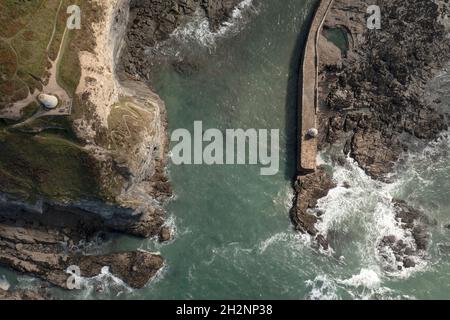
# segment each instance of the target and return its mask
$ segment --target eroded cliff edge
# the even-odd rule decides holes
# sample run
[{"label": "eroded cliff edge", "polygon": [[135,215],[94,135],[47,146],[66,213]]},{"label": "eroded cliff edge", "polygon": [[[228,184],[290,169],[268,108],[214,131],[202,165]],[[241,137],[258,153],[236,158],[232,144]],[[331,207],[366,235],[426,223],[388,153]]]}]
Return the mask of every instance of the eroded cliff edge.
[{"label": "eroded cliff edge", "polygon": [[[428,83],[445,67],[450,59],[448,36],[448,7],[444,1],[387,1],[334,0],[318,42],[319,75],[317,125],[319,136],[317,140],[319,150],[329,150],[335,164],[346,165],[347,157],[353,158],[364,171],[374,179],[389,182],[389,176],[403,152],[408,151],[410,140],[417,139],[428,141],[435,139],[440,133],[448,128],[448,117],[439,106],[440,100],[430,101],[425,98]],[[330,173],[323,167],[319,167],[315,173],[299,175],[295,184],[296,196],[292,213],[292,219],[298,230],[314,237],[325,250],[329,248],[328,235],[320,233],[315,225],[328,213],[317,210],[317,200],[325,196],[335,185]],[[395,265],[398,269],[414,267],[415,256],[423,254],[429,243],[429,228],[435,223],[427,218],[425,213],[415,209],[403,201],[394,199],[392,204],[395,209],[397,222],[414,237],[414,244],[406,244],[392,235],[379,240],[378,250],[382,259],[388,249],[397,259]],[[381,10],[381,29],[369,29],[367,25],[369,5],[378,5]],[[332,31],[343,35],[339,43],[326,36]]]},{"label": "eroded cliff edge", "polygon": [[[170,229],[165,224],[162,203],[172,195],[166,173],[168,147],[166,114],[164,103],[144,82],[152,64],[145,52],[168,37],[181,23],[197,14],[207,17],[212,30],[219,28],[222,22],[228,19],[238,1],[203,0],[143,1],[116,0],[112,1],[78,1],[82,16],[81,30],[68,30],[66,26],[68,1],[39,1],[3,8],[0,23],[4,27],[0,33],[1,61],[5,68],[0,69],[0,146],[2,150],[0,160],[0,263],[21,272],[37,276],[57,286],[67,288],[67,267],[73,265],[79,266],[82,278],[97,276],[106,265],[110,272],[135,288],[143,288],[165,263],[159,254],[141,251],[94,255],[89,252],[90,244],[101,244],[106,233],[119,232],[141,237],[158,237],[163,241],[171,239]],[[60,101],[54,109],[43,108],[36,99],[39,93],[54,94]],[[19,291],[15,293],[0,292],[1,298],[41,298],[47,295]],[[42,21],[38,28],[31,28],[29,22]]]},{"label": "eroded cliff edge", "polygon": [[[148,87],[138,81],[126,79],[118,80],[116,67],[122,53],[128,22],[129,2],[124,0],[105,1],[81,1],[79,5],[83,15],[81,29],[69,30],[66,25],[66,0],[34,3],[10,8],[11,16],[2,16],[2,22],[9,19],[16,29],[3,31],[2,43],[6,49],[17,52],[17,56],[9,61],[11,68],[1,75],[3,94],[11,93],[6,99],[3,95],[2,105],[0,177],[1,181],[0,208],[0,263],[18,271],[35,275],[59,287],[67,288],[69,275],[66,271],[69,266],[78,266],[82,277],[89,278],[98,275],[104,266],[132,287],[141,289],[164,264],[161,255],[142,251],[94,255],[87,251],[88,244],[101,239],[104,232],[120,232],[140,237],[160,237],[163,241],[170,238],[169,229],[164,226],[164,212],[161,205],[171,194],[166,173],[166,158],[168,150],[167,122],[164,104]],[[40,92],[57,95],[60,104],[54,109],[41,107],[35,98]],[[20,13],[31,19],[46,19],[54,22],[53,29],[37,28],[29,31]],[[37,57],[21,56],[26,47],[48,41],[48,46],[41,52],[44,64]],[[24,87],[14,87],[7,93],[8,88],[19,81],[26,83]]]}]

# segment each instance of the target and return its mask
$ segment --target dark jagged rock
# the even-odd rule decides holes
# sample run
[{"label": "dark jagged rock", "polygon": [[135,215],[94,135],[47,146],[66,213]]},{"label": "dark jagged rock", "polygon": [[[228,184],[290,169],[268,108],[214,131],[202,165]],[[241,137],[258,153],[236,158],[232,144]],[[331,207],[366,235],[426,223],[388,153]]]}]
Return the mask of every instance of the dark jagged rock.
[{"label": "dark jagged rock", "polygon": [[132,252],[116,253],[107,255],[95,256],[90,255],[86,256],[79,256],[69,259],[72,264],[80,267],[81,272],[81,276],[90,278],[100,274],[102,268],[108,265],[110,273],[122,279],[126,283],[133,288],[142,288],[154,277],[158,270],[162,268],[164,263],[162,257],[158,255],[142,251],[136,251]]},{"label": "dark jagged rock", "polygon": [[18,291],[5,291],[0,289],[0,300],[50,300],[51,298],[48,294],[39,292],[31,291],[20,290]]},{"label": "dark jagged rock", "polygon": [[[81,270],[81,277],[92,277],[99,274],[103,267],[109,267],[110,272],[135,288],[142,288],[163,265],[163,260],[159,255],[140,251],[97,255],[91,252],[102,244],[101,235],[118,232],[140,237],[158,237],[162,241],[169,241],[172,236],[169,229],[164,226],[164,214],[161,204],[172,194],[165,169],[169,144],[166,136],[167,124],[165,109],[161,100],[143,84],[137,81],[147,77],[151,63],[145,57],[145,50],[166,39],[184,19],[193,16],[196,11],[203,11],[210,23],[212,30],[216,30],[229,16],[239,0],[133,0],[118,2],[119,6],[113,13],[111,31],[111,48],[118,64],[116,72],[122,86],[134,94],[135,103],[148,103],[147,99],[158,105],[161,118],[160,127],[147,130],[148,121],[141,115],[145,125],[141,131],[126,124],[127,137],[119,141],[122,148],[112,153],[102,151],[104,137],[110,135],[95,120],[91,126],[96,137],[80,134],[90,130],[77,130],[81,140],[96,144],[92,151],[100,159],[97,170],[106,173],[99,178],[101,186],[118,185],[117,189],[123,189],[126,194],[120,200],[128,205],[116,205],[109,197],[107,203],[96,199],[78,199],[70,202],[47,199],[40,199],[34,206],[9,195],[0,194],[0,263],[20,272],[34,275],[56,286],[66,288],[68,276],[66,268],[76,264]],[[92,93],[86,92],[76,99],[83,100],[85,108],[81,108],[87,118],[95,118],[95,105],[89,102]],[[195,64],[184,62],[178,66],[179,72],[187,73],[195,69]],[[0,298],[17,298],[23,293],[0,293]],[[86,37],[83,41],[90,42],[89,53],[95,49],[95,37]],[[160,139],[142,135],[143,131],[161,133]],[[93,84],[97,80],[89,75],[85,83]],[[119,125],[114,138],[121,137]],[[99,17],[103,16],[102,6],[99,6]],[[133,139],[128,138],[128,133],[133,133]]]},{"label": "dark jagged rock", "polygon": [[406,242],[402,239],[398,239],[393,235],[386,236],[378,243],[378,249],[380,256],[384,261],[385,268],[390,271],[401,270],[404,268],[411,268],[416,266],[416,258],[423,256],[430,242],[430,237],[429,226],[434,223],[422,212],[408,205],[405,201],[399,200],[394,200],[394,206],[396,214],[396,219],[400,226],[404,229],[406,234],[412,234],[412,243]]},{"label": "dark jagged rock", "polygon": [[350,146],[350,156],[355,159],[362,168],[373,176],[383,178],[383,176],[386,172],[390,172],[394,166],[402,150],[400,142],[397,136],[385,136],[382,132],[378,131],[369,130],[367,131],[358,131],[354,133]]},{"label": "dark jagged rock", "polygon": [[[132,0],[131,4],[130,21],[127,33],[127,45],[128,49],[124,56],[123,63],[124,68],[130,75],[137,75],[143,79],[147,79],[151,71],[151,65],[156,61],[148,61],[148,55],[147,51],[152,49],[159,43],[168,39],[171,34],[184,22],[192,17],[198,11],[208,19],[211,31],[216,31],[221,25],[225,21],[230,18],[232,12],[236,6],[242,0],[136,0]],[[182,73],[188,73],[195,70],[195,64],[191,62],[175,61],[176,70]]]},{"label": "dark jagged rock", "polygon": [[2,218],[0,222],[0,264],[8,265],[13,269],[23,273],[33,274],[52,284],[66,289],[69,275],[66,271],[69,266],[75,265],[80,268],[82,277],[90,278],[100,274],[102,267],[109,267],[110,272],[121,279],[133,288],[143,288],[163,265],[163,260],[159,255],[141,251],[96,255],[90,253],[89,248],[100,244],[97,236],[100,229],[94,225],[87,229],[85,224],[70,224],[70,220],[67,220],[68,224],[63,227],[57,227],[46,224],[40,224],[38,219],[32,222],[24,220],[9,220]]},{"label": "dark jagged rock", "polygon": [[[387,174],[391,172],[401,153],[409,149],[402,141],[401,135],[408,135],[421,139],[432,140],[449,125],[444,116],[435,106],[424,99],[427,84],[450,60],[450,43],[447,37],[448,32],[440,20],[447,12],[447,6],[430,0],[380,0],[375,3],[381,8],[382,20],[382,30],[368,30],[367,25],[367,8],[374,3],[368,0],[335,0],[324,24],[324,29],[340,29],[347,33],[348,47],[346,54],[338,54],[336,45],[329,43],[324,33],[319,38],[319,94],[320,108],[317,116],[319,125],[319,149],[341,146],[343,154],[350,155],[367,174],[378,180],[387,180]],[[380,245],[390,247],[405,267],[412,267],[415,261],[410,257],[427,248],[429,237],[426,218],[405,203],[396,201],[397,216],[406,230],[412,233],[416,248],[411,248],[401,241],[391,237],[382,239]],[[313,175],[297,177],[296,194],[292,216],[298,230],[317,236],[315,225],[318,219],[311,211],[320,194],[314,194],[315,190],[323,190],[323,180]]]},{"label": "dark jagged rock", "polygon": [[241,2],[241,0],[224,0],[220,1],[208,0],[203,0],[201,5],[204,9],[209,20],[212,30],[217,30],[225,20],[230,18],[233,10],[237,4]]},{"label": "dark jagged rock", "polygon": [[145,210],[137,211],[130,208],[126,208],[94,202],[88,202],[76,204],[68,204],[43,201],[41,206],[33,208],[24,203],[2,194],[0,194],[0,221],[22,221],[22,225],[31,224],[41,224],[56,229],[70,228],[79,230],[80,237],[102,231],[107,232],[120,232],[143,238],[153,237],[159,234],[164,223],[164,212],[158,207],[153,208],[149,207]]},{"label": "dark jagged rock", "polygon": [[432,139],[448,127],[443,114],[423,99],[426,85],[434,76],[450,59],[450,45],[445,28],[439,21],[445,10],[433,1],[414,0],[406,2],[398,0],[381,0],[376,3],[381,7],[382,19],[382,30],[369,30],[366,26],[366,8],[373,3],[365,0],[353,0],[351,6],[345,0],[336,0],[324,25],[329,28],[339,27],[347,30],[350,44],[349,53],[334,65],[323,64],[321,72],[321,100],[325,102],[325,108],[321,111],[326,115],[321,117],[322,126],[327,134],[322,137],[321,148],[351,134],[350,142],[347,146],[347,151],[369,175],[379,179],[391,171],[400,154],[406,148],[399,140],[399,134],[404,132],[421,139]]},{"label": "dark jagged rock", "polygon": [[315,225],[320,220],[319,216],[324,213],[319,212],[315,212],[316,206],[319,199],[324,197],[328,194],[329,190],[335,187],[335,185],[330,176],[323,168],[319,168],[315,173],[298,177],[295,186],[295,190],[296,196],[294,200],[294,206],[291,212],[291,217],[298,231],[309,234],[314,237],[317,241],[325,250],[328,249],[328,243],[326,236],[320,234]]},{"label": "dark jagged rock", "polygon": [[170,228],[166,227],[163,227],[161,230],[159,237],[159,238],[161,242],[170,241],[172,238],[172,236]]}]

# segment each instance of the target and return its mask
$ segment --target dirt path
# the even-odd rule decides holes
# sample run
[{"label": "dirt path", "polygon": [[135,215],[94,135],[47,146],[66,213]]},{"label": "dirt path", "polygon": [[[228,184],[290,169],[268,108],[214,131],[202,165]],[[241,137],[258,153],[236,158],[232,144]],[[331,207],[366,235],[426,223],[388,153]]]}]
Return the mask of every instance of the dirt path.
[{"label": "dirt path", "polygon": [[[67,27],[66,27],[63,34],[57,57],[54,61],[50,61],[52,66],[48,71],[50,75],[48,83],[40,93],[37,89],[34,93],[30,93],[25,99],[18,101],[14,103],[0,112],[0,117],[16,120],[20,119],[22,115],[22,110],[31,103],[36,100],[37,96],[41,93],[55,95],[58,97],[59,103],[57,108],[50,110],[42,108],[36,113],[33,116],[18,124],[16,126],[28,123],[42,116],[57,115],[70,115],[72,111],[72,99],[66,91],[58,84],[57,79],[58,67],[63,54],[63,50],[67,35]],[[52,43],[53,42],[56,30],[58,16],[64,0],[61,0],[57,12],[55,16],[53,32],[47,47],[47,53]]]},{"label": "dirt path", "polygon": [[57,26],[58,18],[60,11],[61,8],[64,0],[61,0],[55,16],[55,21],[54,21],[52,34],[47,46],[46,50],[49,51],[55,35]]}]

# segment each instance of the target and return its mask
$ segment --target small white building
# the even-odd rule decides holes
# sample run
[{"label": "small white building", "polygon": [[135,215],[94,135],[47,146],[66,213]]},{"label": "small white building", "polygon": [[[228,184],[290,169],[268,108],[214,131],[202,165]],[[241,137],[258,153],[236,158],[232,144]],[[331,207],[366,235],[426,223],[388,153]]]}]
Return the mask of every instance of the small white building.
[{"label": "small white building", "polygon": [[308,130],[307,135],[312,138],[314,138],[318,137],[319,133],[317,129],[316,128],[312,128]]},{"label": "small white building", "polygon": [[58,99],[56,96],[45,94],[39,94],[38,99],[39,101],[43,106],[44,107],[48,109],[53,109],[57,107],[58,103]]}]

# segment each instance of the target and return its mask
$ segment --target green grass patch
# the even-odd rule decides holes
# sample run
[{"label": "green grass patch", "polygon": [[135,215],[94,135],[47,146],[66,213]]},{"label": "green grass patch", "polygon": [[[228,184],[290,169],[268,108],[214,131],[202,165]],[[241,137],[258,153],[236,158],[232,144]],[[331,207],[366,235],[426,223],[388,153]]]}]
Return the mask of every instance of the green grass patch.
[{"label": "green grass patch", "polygon": [[[61,54],[57,69],[57,81],[74,99],[74,107],[81,116],[87,116],[85,102],[74,95],[81,76],[81,70],[78,55],[81,50],[92,51],[95,45],[93,37],[92,23],[99,20],[100,11],[92,1],[80,0],[64,0],[58,15],[57,11],[61,0],[0,0],[0,109],[7,104],[25,98],[29,91],[42,90],[42,84],[36,78],[44,79],[48,76],[49,60],[55,61],[61,47]],[[17,121],[0,119],[0,191],[19,195],[23,198],[31,201],[40,196],[58,200],[69,200],[97,198],[113,201],[122,188],[122,181],[115,171],[113,161],[100,162],[94,159],[80,146],[71,126],[75,116],[58,116],[41,117],[16,126]],[[80,4],[82,15],[82,30],[67,31],[63,38],[67,18],[66,7],[73,4]],[[35,102],[22,109],[22,120],[28,119],[40,108]],[[101,176],[100,172],[107,173]]]},{"label": "green grass patch", "polygon": [[27,133],[51,133],[69,141],[73,143],[80,143],[77,137],[72,128],[70,118],[67,116],[43,116],[27,122],[17,125],[14,127],[8,129],[12,132]]},{"label": "green grass patch", "polygon": [[21,111],[22,118],[21,121],[27,119],[36,113],[40,108],[40,104],[34,101],[24,108]]},{"label": "green grass patch", "polygon": [[46,0],[0,0],[0,36],[6,38],[12,37],[29,23],[32,19],[33,14],[39,9]]},{"label": "green grass patch", "polygon": [[[62,31],[61,26],[57,23],[53,39],[50,43],[53,34],[55,22],[61,22],[62,16],[56,14],[60,4],[60,0],[47,0],[43,1],[27,0],[0,0],[0,31],[3,25],[13,26],[10,31],[8,27],[2,36],[8,39],[8,45],[14,56],[9,52],[5,55],[1,53],[5,51],[5,45],[0,44],[0,60],[7,59],[8,63],[0,63],[3,67],[0,71],[0,75],[7,75],[2,79],[5,81],[11,81],[12,77],[16,76],[29,87],[30,91],[37,89],[41,89],[40,83],[35,78],[44,78],[49,64],[47,48],[49,44],[59,48]],[[11,73],[12,69],[17,70],[17,73]],[[14,61],[10,61],[12,56]]]},{"label": "green grass patch", "polygon": [[[111,110],[110,114],[108,118],[109,138],[110,149],[113,150],[126,153],[130,151],[134,150],[135,146],[140,144],[143,138],[143,134],[147,129],[149,124],[154,120],[152,113],[136,106],[134,102],[130,99],[121,98],[118,104],[114,105]],[[147,132],[148,134],[152,135],[156,134],[153,132]]]},{"label": "green grass patch", "polygon": [[99,190],[93,169],[92,159],[77,145],[59,137],[51,135],[41,136],[35,136],[24,134],[4,132],[0,133],[0,162],[1,178],[0,190],[4,192],[27,194],[29,199],[39,195],[58,200],[70,200],[82,198],[92,198],[98,196]]},{"label": "green grass patch", "polygon": [[15,54],[13,50],[7,42],[0,40],[0,82],[13,77],[16,71],[17,67],[17,60]]},{"label": "green grass patch", "polygon": [[75,94],[76,89],[80,81],[81,75],[81,68],[77,50],[73,46],[73,41],[76,36],[76,30],[70,30],[66,35],[66,39],[62,40],[64,41],[62,51],[63,49],[63,55],[61,59],[60,63],[58,67],[57,79],[59,84],[73,97]]}]

